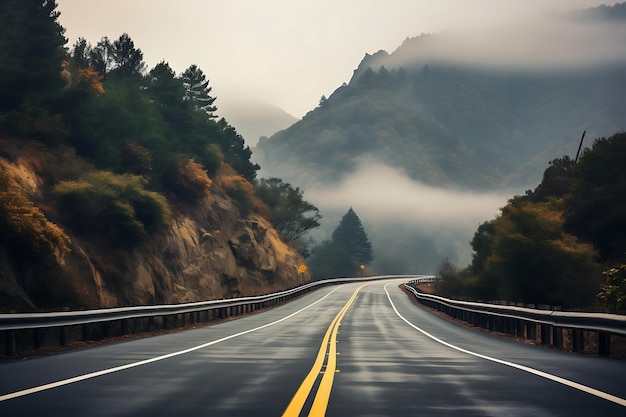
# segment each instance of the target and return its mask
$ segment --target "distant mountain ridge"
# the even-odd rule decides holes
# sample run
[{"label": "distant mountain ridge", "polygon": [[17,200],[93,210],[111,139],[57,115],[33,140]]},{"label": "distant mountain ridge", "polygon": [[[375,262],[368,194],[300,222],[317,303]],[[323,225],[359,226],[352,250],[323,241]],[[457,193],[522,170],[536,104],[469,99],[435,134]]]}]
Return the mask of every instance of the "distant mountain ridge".
[{"label": "distant mountain ridge", "polygon": [[[455,57],[444,58],[447,52],[439,49],[437,57],[429,53],[440,48],[453,48],[448,35],[423,35],[408,39],[392,54],[382,51],[365,56],[348,84],[344,84],[300,121],[256,145],[255,157],[263,168],[263,174],[280,176],[300,186],[309,187],[317,183],[333,182],[345,177],[366,161],[373,159],[406,172],[411,178],[430,185],[481,190],[510,186],[534,186],[540,179],[541,173],[550,159],[575,152],[578,140],[585,129],[591,137],[606,136],[626,128],[626,103],[621,95],[626,89],[626,54],[623,49],[615,51],[616,57],[602,62],[585,62],[578,68],[540,66],[521,68],[455,61]],[[624,3],[602,10],[605,15],[620,14]],[[597,8],[584,13],[598,14]]]},{"label": "distant mountain ridge", "polygon": [[266,103],[243,100],[232,100],[221,101],[217,112],[220,116],[224,117],[235,127],[237,131],[245,140],[246,144],[252,147],[256,144],[260,137],[266,136],[270,136],[278,131],[282,130],[297,122],[298,119],[280,108]]}]

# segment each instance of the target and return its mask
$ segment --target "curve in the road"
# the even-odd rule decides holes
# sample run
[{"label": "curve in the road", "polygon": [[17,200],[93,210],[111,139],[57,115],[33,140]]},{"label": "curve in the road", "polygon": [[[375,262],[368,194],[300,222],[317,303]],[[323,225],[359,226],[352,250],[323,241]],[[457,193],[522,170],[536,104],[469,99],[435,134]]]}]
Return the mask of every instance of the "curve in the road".
[{"label": "curve in the road", "polygon": [[626,399],[619,397],[610,394],[588,386],[551,374],[512,362],[503,360],[468,350],[457,346],[440,339],[417,326],[400,314],[392,300],[387,288],[390,283],[383,286],[392,308],[397,316],[410,326],[429,338],[443,345],[461,352],[490,361],[501,364],[527,372],[553,381],[570,387],[626,407]]}]

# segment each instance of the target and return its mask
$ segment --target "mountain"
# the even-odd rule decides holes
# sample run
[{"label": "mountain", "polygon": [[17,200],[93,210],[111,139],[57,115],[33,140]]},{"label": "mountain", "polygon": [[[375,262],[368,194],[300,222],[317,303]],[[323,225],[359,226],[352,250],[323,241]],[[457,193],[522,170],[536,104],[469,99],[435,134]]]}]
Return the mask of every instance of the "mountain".
[{"label": "mountain", "polygon": [[588,141],[626,129],[626,101],[622,98],[626,87],[626,27],[618,16],[624,5],[609,8],[593,9],[566,16],[544,16],[541,20],[469,33],[451,31],[408,38],[394,51],[366,54],[349,81],[343,84],[298,122],[268,138],[260,140],[254,151],[255,159],[262,167],[261,176],[277,176],[308,191],[307,198],[321,209],[325,217],[319,238],[326,238],[342,212],[352,205],[360,213],[374,250],[373,269],[388,272],[435,272],[440,259],[445,256],[460,264],[470,261],[469,241],[478,224],[494,215],[512,194],[537,186],[550,160],[575,153],[584,130]]},{"label": "mountain", "polygon": [[278,107],[265,103],[239,99],[225,99],[220,101],[218,113],[233,125],[249,146],[255,146],[260,137],[266,137],[286,128],[298,121],[298,119]]},{"label": "mountain", "polygon": [[[340,180],[356,170],[361,163],[372,159],[403,170],[412,178],[429,185],[484,190],[508,186],[527,187],[537,183],[546,164],[550,159],[574,152],[583,131],[594,137],[605,136],[626,128],[626,105],[621,92],[626,90],[626,52],[622,46],[597,61],[585,61],[585,47],[568,49],[575,32],[563,40],[563,49],[558,51],[561,61],[551,60],[556,51],[526,63],[481,60],[483,48],[469,39],[465,56],[458,53],[464,46],[463,39],[453,34],[423,35],[406,39],[398,49],[390,54],[384,51],[365,55],[351,79],[297,123],[259,143],[255,153],[265,175],[278,175],[304,187]],[[494,56],[505,51],[492,44]],[[600,32],[614,40],[615,32]],[[579,54],[580,64],[572,64],[575,54]],[[564,25],[561,20],[554,28]],[[622,28],[617,34],[625,35]]]}]

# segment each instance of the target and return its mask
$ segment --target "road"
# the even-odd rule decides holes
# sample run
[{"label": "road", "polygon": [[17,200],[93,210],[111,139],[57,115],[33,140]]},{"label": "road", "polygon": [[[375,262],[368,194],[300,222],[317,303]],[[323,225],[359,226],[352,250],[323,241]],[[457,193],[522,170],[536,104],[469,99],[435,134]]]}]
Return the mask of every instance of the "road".
[{"label": "road", "polygon": [[26,360],[0,362],[0,416],[274,416],[321,415],[334,416],[622,416],[626,415],[626,361],[607,358],[585,356],[517,342],[460,326],[417,307],[399,287],[399,280],[358,284],[349,284],[321,289],[282,306],[257,314],[192,330]]}]

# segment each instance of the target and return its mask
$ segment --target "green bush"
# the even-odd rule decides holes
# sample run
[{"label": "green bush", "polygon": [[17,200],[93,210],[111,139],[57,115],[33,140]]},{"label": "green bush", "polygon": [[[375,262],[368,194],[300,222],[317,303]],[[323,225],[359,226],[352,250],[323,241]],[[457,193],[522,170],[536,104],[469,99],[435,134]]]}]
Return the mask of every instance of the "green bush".
[{"label": "green bush", "polygon": [[56,198],[56,202],[65,222],[76,228],[78,232],[87,236],[100,236],[112,245],[133,246],[140,244],[146,240],[150,234],[161,230],[167,223],[169,212],[166,199],[162,195],[145,189],[146,179],[130,174],[119,175],[109,172],[100,171],[89,174],[80,181],[62,181],[54,187],[53,192]]}]

